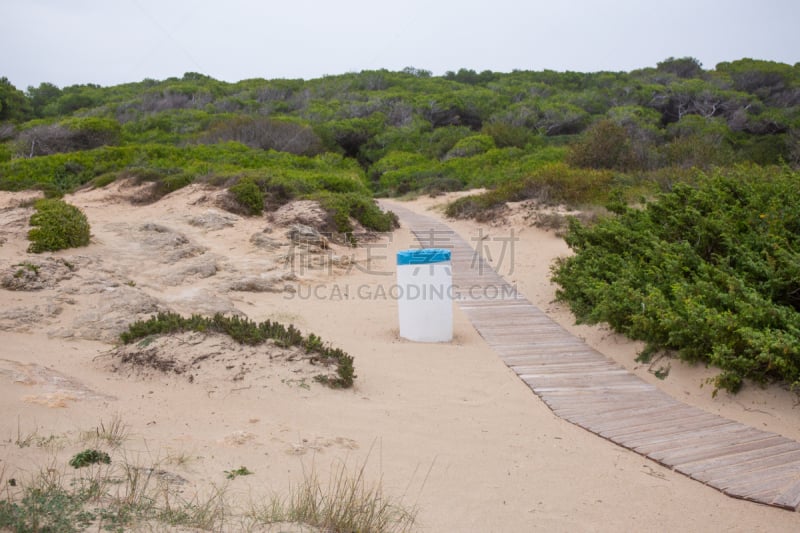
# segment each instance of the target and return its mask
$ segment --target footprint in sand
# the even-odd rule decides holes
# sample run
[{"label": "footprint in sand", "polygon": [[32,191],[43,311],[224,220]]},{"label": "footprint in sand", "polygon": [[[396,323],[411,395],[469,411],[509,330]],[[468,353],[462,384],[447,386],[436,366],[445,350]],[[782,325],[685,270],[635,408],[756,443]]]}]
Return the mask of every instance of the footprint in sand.
[{"label": "footprint in sand", "polygon": [[320,452],[333,447],[337,447],[343,449],[354,450],[359,448],[358,443],[354,440],[342,437],[329,438],[321,437],[317,437],[313,439],[303,439],[299,442],[291,443],[285,452],[290,455],[305,455],[309,451]]},{"label": "footprint in sand", "polygon": [[242,430],[238,430],[233,432],[222,439],[221,442],[226,445],[233,446],[241,446],[250,442],[256,439],[256,435],[250,432]]}]

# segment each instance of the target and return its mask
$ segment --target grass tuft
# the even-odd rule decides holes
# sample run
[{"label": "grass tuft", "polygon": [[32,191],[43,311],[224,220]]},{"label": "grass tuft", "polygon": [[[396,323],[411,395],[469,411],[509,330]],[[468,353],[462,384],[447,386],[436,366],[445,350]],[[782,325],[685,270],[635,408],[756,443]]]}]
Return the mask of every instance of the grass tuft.
[{"label": "grass tuft", "polygon": [[113,448],[117,448],[123,444],[128,438],[129,426],[123,420],[119,413],[113,415],[110,421],[106,422],[101,420],[99,425],[93,430],[84,432],[83,437],[83,441],[93,441],[96,443],[104,443]]},{"label": "grass tuft", "polygon": [[290,523],[309,525],[322,531],[389,533],[410,531],[416,520],[417,509],[406,505],[384,493],[381,481],[370,483],[365,476],[366,462],[353,471],[344,463],[340,463],[333,469],[326,484],[314,468],[304,474],[303,482],[291,489],[287,498],[276,496],[251,510],[251,518],[257,523],[267,524]]}]

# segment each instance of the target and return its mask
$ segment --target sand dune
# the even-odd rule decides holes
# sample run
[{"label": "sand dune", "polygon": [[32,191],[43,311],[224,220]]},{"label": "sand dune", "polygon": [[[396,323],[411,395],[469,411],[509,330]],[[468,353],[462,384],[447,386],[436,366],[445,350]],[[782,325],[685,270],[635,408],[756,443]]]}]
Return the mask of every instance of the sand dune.
[{"label": "sand dune", "polygon": [[[25,253],[29,210],[22,194],[0,193],[0,278],[19,281],[0,290],[0,473],[23,479],[54,458],[62,464],[83,446],[81,434],[116,416],[128,424],[130,437],[121,449],[127,457],[158,465],[181,481],[184,494],[224,485],[237,503],[262,500],[272,493],[283,493],[313,465],[323,474],[340,462],[365,466],[368,477],[382,480],[385,491],[419,508],[417,528],[422,531],[611,531],[628,530],[787,531],[800,529],[800,515],[729,498],[557,418],[501,363],[456,308],[454,342],[446,344],[417,344],[398,339],[396,303],[391,297],[395,251],[413,246],[413,238],[404,228],[354,249],[334,243],[322,246],[293,243],[287,235],[293,222],[314,222],[309,205],[275,217],[241,218],[216,208],[216,192],[192,185],[150,205],[134,204],[137,188],[116,183],[104,189],[80,192],[66,199],[85,211],[93,228],[91,246],[39,256]],[[554,289],[547,280],[551,260],[569,251],[556,234],[531,226],[522,207],[500,224],[449,221],[462,236],[489,251],[497,269],[527,297],[597,349],[677,397],[707,410],[799,440],[797,396],[778,387],[748,387],[737,396],[721,394],[714,398],[704,382],[714,371],[672,363],[668,379],[661,381],[634,360],[637,346],[599,327],[575,327],[567,310],[552,302]],[[306,361],[271,345],[256,352],[213,337],[190,333],[141,348],[139,356],[158,363],[150,367],[124,364],[116,339],[131,321],[160,312],[241,314],[257,321],[277,320],[318,335],[354,356],[357,378],[353,390],[333,390],[315,382]],[[423,198],[403,205],[441,217],[436,208],[444,199]],[[230,481],[224,473],[244,465],[255,474]],[[516,238],[512,259],[501,250],[512,227]],[[37,276],[15,277],[22,263],[36,264]],[[17,443],[24,434],[34,445],[21,447]]]}]

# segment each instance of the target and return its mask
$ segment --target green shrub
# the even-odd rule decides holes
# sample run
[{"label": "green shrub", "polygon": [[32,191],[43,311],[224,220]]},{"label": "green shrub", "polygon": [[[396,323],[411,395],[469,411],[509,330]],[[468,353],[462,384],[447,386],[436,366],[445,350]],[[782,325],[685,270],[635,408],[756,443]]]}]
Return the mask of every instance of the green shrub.
[{"label": "green shrub", "polygon": [[492,137],[496,146],[501,147],[511,147],[524,148],[529,144],[535,140],[536,136],[531,130],[523,126],[517,126],[498,120],[496,121],[483,124],[482,133]]},{"label": "green shrub", "polygon": [[38,253],[88,245],[90,240],[90,226],[84,213],[78,208],[58,199],[43,199],[35,203],[36,212],[31,216],[30,225],[34,226],[28,233],[28,238],[31,242],[28,249],[29,252]]},{"label": "green shrub", "polygon": [[70,466],[76,469],[99,463],[110,464],[111,460],[107,453],[93,449],[86,449],[73,456],[69,462]]},{"label": "green shrub", "polygon": [[13,151],[9,143],[0,143],[0,163],[10,161],[13,155]]},{"label": "green shrub", "polygon": [[697,185],[677,184],[640,210],[617,205],[618,215],[589,228],[573,220],[565,239],[576,255],[560,261],[553,269],[553,279],[560,287],[556,296],[569,304],[580,323],[608,322],[614,330],[647,343],[643,356],[662,350],[675,351],[682,360],[707,362],[723,370],[716,380],[717,387],[736,392],[745,378],[759,382],[778,380],[800,387],[800,202],[799,173],[786,170],[746,167],[697,177]]},{"label": "green shrub", "polygon": [[229,188],[229,191],[240,205],[244,208],[249,215],[260,215],[264,208],[264,198],[261,190],[254,180],[245,178],[241,180]]},{"label": "green shrub", "polygon": [[505,182],[496,188],[480,194],[465,196],[449,204],[446,209],[447,216],[455,218],[471,218],[484,219],[492,216],[491,211],[509,202],[536,199],[541,202],[551,204],[566,204],[572,206],[584,204],[601,204],[607,200],[614,184],[614,175],[608,171],[572,168],[562,163],[543,166],[521,180]]},{"label": "green shrub", "polygon": [[86,510],[85,506],[90,499],[90,495],[84,490],[67,489],[56,485],[41,487],[25,487],[20,501],[13,501],[9,498],[0,501],[0,530],[24,533],[42,532],[75,533],[88,530],[96,517],[91,511]]},{"label": "green shrub", "polygon": [[484,153],[496,147],[493,139],[490,135],[480,134],[463,138],[457,141],[453,147],[449,150],[445,156],[446,159],[457,157],[469,157]]},{"label": "green shrub", "polygon": [[114,182],[118,179],[119,175],[113,172],[111,172],[98,176],[91,180],[91,186],[95,188],[102,188]]},{"label": "green shrub", "polygon": [[51,155],[57,153],[80,151],[119,143],[121,130],[119,123],[115,119],[92,117],[86,118],[70,118],[57,123],[49,123],[38,121],[32,123],[19,134],[16,142],[18,155],[29,157],[36,156]]},{"label": "green shrub", "polygon": [[375,201],[370,197],[354,193],[337,194],[326,192],[321,192],[311,196],[310,198],[319,201],[323,208],[330,213],[335,231],[342,233],[352,233],[354,229],[350,220],[352,218],[356,220],[367,229],[384,232],[391,231],[400,225],[395,213],[382,211]]},{"label": "green shrub", "polygon": [[572,145],[567,161],[572,165],[585,168],[606,169],[617,169],[624,170],[633,167],[635,163],[635,158],[626,129],[610,120],[602,120],[589,127],[580,140]]}]

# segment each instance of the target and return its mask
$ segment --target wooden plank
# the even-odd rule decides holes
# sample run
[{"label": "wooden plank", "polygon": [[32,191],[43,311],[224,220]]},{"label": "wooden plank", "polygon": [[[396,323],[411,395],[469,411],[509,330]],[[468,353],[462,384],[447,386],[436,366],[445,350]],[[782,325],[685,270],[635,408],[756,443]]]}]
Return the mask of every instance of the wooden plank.
[{"label": "wooden plank", "polygon": [[638,397],[648,394],[636,391],[636,394],[626,394],[625,398],[621,398],[617,401],[611,401],[603,396],[593,396],[594,404],[586,399],[576,395],[563,395],[549,394],[544,398],[548,405],[562,416],[578,417],[583,416],[605,416],[614,417],[626,412],[631,412],[641,409],[648,409],[666,406],[658,402],[646,403],[639,401]]},{"label": "wooden plank", "polygon": [[543,376],[574,375],[592,375],[611,372],[616,373],[622,372],[629,375],[628,371],[616,364],[608,361],[587,360],[587,361],[572,362],[556,361],[548,362],[537,364],[511,364],[507,365],[518,374],[531,374],[538,373]]},{"label": "wooden plank", "polygon": [[576,416],[575,419],[591,421],[596,432],[615,431],[623,432],[628,431],[641,431],[642,427],[660,428],[680,420],[684,420],[689,417],[706,414],[679,404],[670,403],[655,406],[617,412],[597,414],[591,413]]},{"label": "wooden plank", "polygon": [[[757,440],[765,438],[765,433],[729,420],[725,426],[719,427],[710,435],[703,435],[696,438],[681,439],[665,438],[648,439],[644,438],[637,442],[635,439],[631,439],[630,444],[635,450],[657,460],[667,455],[688,449],[699,451],[709,448],[720,449],[724,446],[740,443],[744,441]],[[690,462],[689,459],[679,463]],[[722,453],[718,455],[726,455]]]},{"label": "wooden plank", "polygon": [[738,473],[754,471],[764,468],[775,466],[782,466],[796,461],[800,461],[800,450],[794,450],[784,451],[778,450],[770,453],[770,449],[764,450],[761,449],[754,451],[760,454],[759,456],[746,458],[739,457],[736,461],[728,465],[706,470],[691,472],[686,469],[682,469],[680,473],[689,473],[692,478],[705,482],[717,479],[723,479],[731,475]]},{"label": "wooden plank", "polygon": [[606,368],[621,369],[621,367],[615,363],[607,360],[599,360],[598,358],[590,356],[572,357],[565,358],[561,357],[556,358],[544,356],[524,355],[519,355],[515,356],[509,356],[502,360],[512,369],[528,367],[534,370],[538,369],[543,371],[554,372],[561,370],[568,372],[578,372],[582,370],[587,370],[601,368]]},{"label": "wooden plank", "polygon": [[701,411],[691,414],[687,414],[680,412],[666,414],[653,418],[649,421],[633,418],[633,422],[629,424],[616,424],[612,425],[600,424],[593,427],[593,431],[607,438],[618,439],[624,439],[628,442],[637,444],[647,440],[663,439],[679,434],[687,436],[695,430],[721,426],[732,422],[707,414]]},{"label": "wooden plank", "polygon": [[634,379],[630,379],[622,375],[615,376],[611,375],[584,376],[571,378],[563,376],[559,377],[552,377],[538,376],[526,374],[519,374],[520,378],[535,389],[543,391],[554,388],[564,388],[569,387],[589,389],[600,389],[609,387],[614,388],[624,388],[629,387],[636,388],[648,386],[646,384]]},{"label": "wooden plank", "polygon": [[559,373],[546,373],[538,372],[534,373],[526,372],[530,367],[526,367],[515,372],[521,377],[526,380],[536,381],[543,384],[564,383],[593,383],[598,384],[614,382],[628,382],[630,375],[624,370],[600,370],[593,372],[567,373],[563,372]]},{"label": "wooden plank", "polygon": [[797,480],[790,485],[775,498],[773,499],[771,503],[784,508],[800,511],[800,480]]},{"label": "wooden plank", "polygon": [[769,504],[774,501],[775,497],[798,479],[798,475],[788,475],[780,477],[774,477],[766,479],[755,479],[748,483],[729,487],[714,487],[727,494],[746,499],[752,499],[756,496],[760,497],[758,501],[766,495]]},{"label": "wooden plank", "polygon": [[535,346],[528,344],[515,347],[504,348],[499,346],[491,346],[506,364],[514,364],[523,361],[532,361],[538,363],[546,363],[595,362],[604,361],[605,358],[594,352],[579,346],[569,346],[551,350],[544,346]]},{"label": "wooden plank", "polygon": [[708,472],[731,466],[741,467],[740,465],[753,461],[780,455],[786,453],[791,453],[800,451],[800,444],[794,441],[791,441],[784,444],[764,449],[759,449],[741,453],[678,465],[675,469],[691,477],[699,476],[696,479],[704,480],[703,476]]},{"label": "wooden plank", "polygon": [[619,419],[630,416],[642,416],[654,409],[668,407],[672,404],[665,403],[643,403],[635,400],[628,402],[599,402],[595,405],[587,405],[585,401],[578,402],[561,399],[552,400],[548,397],[546,401],[559,416],[571,418],[569,420],[586,418],[586,422],[598,424],[605,421]]},{"label": "wooden plank", "polygon": [[734,444],[725,445],[723,439],[710,446],[696,448],[689,450],[685,449],[677,451],[665,452],[658,452],[651,455],[651,457],[663,463],[671,466],[706,458],[728,455],[742,451],[747,451],[779,444],[785,442],[785,438],[777,436],[767,436],[770,434],[764,434],[760,436],[751,438],[743,437],[742,440]]},{"label": "wooden plank", "polygon": [[545,394],[563,392],[570,392],[578,388],[587,392],[598,393],[642,391],[650,391],[655,387],[643,383],[639,384],[597,385],[588,384],[583,387],[560,387],[556,386],[538,387],[531,386],[531,389],[538,394]]},{"label": "wooden plank", "polygon": [[543,378],[554,378],[570,376],[580,376],[589,377],[607,375],[612,375],[620,373],[628,374],[627,370],[615,365],[604,362],[592,361],[583,361],[585,362],[563,364],[555,363],[532,364],[518,365],[520,364],[507,365],[512,371],[519,375],[535,376]]},{"label": "wooden plank", "polygon": [[743,471],[731,473],[724,477],[711,479],[708,483],[721,489],[751,486],[759,482],[776,478],[789,478],[788,484],[795,480],[800,480],[800,462],[797,461],[766,468],[748,471]]},{"label": "wooden plank", "polygon": [[555,399],[560,413],[578,416],[584,415],[595,417],[599,421],[603,419],[614,420],[630,416],[637,416],[644,417],[661,409],[666,409],[677,404],[677,402],[659,398],[652,400],[646,398],[641,393],[625,398],[598,398],[591,402],[581,399],[572,400],[566,399]]}]

